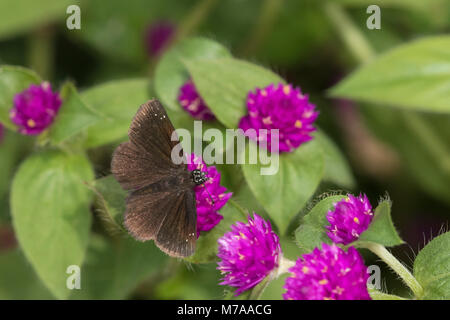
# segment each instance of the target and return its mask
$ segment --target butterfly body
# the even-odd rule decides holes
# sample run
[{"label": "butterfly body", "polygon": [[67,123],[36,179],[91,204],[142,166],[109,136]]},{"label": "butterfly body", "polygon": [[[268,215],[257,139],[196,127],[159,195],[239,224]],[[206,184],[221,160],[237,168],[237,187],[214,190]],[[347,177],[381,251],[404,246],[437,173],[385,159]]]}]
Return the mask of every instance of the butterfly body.
[{"label": "butterfly body", "polygon": [[162,105],[156,100],[151,100],[140,107],[131,124],[128,134],[130,141],[121,144],[114,153],[111,165],[112,172],[123,188],[129,192],[126,202],[126,209],[124,217],[124,225],[134,238],[141,241],[153,240],[161,250],[174,257],[185,257],[193,254],[195,250],[196,234],[196,216],[195,185],[207,178],[202,174],[189,171],[185,163],[175,164],[171,159],[171,153],[174,146],[179,143],[175,130],[168,117]]}]

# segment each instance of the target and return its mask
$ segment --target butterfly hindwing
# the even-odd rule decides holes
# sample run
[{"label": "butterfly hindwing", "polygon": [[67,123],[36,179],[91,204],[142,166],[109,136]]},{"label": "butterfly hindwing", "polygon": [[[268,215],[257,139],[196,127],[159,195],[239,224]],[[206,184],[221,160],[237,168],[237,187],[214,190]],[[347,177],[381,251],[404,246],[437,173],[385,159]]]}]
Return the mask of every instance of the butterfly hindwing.
[{"label": "butterfly hindwing", "polygon": [[[158,184],[138,190],[130,194],[127,200],[127,205],[124,222],[127,229],[135,238],[141,241],[151,240],[155,240],[156,245],[162,250],[171,256],[182,257],[191,255],[195,251],[196,229],[196,218],[195,193],[192,188],[186,188],[182,190],[175,191],[171,190],[164,190],[167,186],[162,187]],[[177,182],[173,181],[173,183],[183,183]]]}]

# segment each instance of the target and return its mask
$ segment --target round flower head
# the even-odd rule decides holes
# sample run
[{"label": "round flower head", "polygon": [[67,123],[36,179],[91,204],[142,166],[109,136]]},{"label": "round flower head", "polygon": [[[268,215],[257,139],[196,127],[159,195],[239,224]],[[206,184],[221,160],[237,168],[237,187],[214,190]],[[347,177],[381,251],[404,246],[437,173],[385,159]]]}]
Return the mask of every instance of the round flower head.
[{"label": "round flower head", "polygon": [[[307,95],[302,94],[299,88],[293,88],[292,85],[285,85],[281,84],[277,85],[272,84],[262,89],[256,88],[255,92],[249,92],[247,100],[248,115],[244,116],[240,121],[239,126],[242,130],[255,129],[257,132],[251,131],[245,134],[251,139],[267,143],[267,148],[271,150],[271,135],[276,134],[270,130],[275,129],[279,129],[279,144],[278,151],[283,152],[289,152],[295,149],[304,143],[312,139],[311,133],[315,130],[313,124],[319,114],[315,109],[315,105],[310,103]],[[269,134],[260,134],[259,129],[266,129]]]},{"label": "round flower head", "polygon": [[14,106],[10,112],[10,117],[13,123],[17,125],[20,133],[28,135],[38,135],[48,127],[50,126],[58,112],[62,102],[58,93],[52,93],[51,85],[47,82],[45,82],[40,85],[33,84],[27,89],[22,92],[15,95],[14,100]]},{"label": "round flower head", "polygon": [[288,290],[282,295],[285,300],[370,300],[366,284],[368,277],[367,270],[362,258],[358,252],[354,247],[350,247],[347,252],[335,245],[329,245],[324,243],[321,250],[315,248],[312,253],[303,255],[303,257],[297,260],[295,265],[288,270],[293,274],[286,279],[284,288]]},{"label": "round flower head", "polygon": [[171,39],[174,34],[175,30],[174,26],[171,22],[167,21],[157,21],[152,24],[147,28],[146,37],[146,41],[148,53],[153,56],[159,55]]},{"label": "round flower head", "polygon": [[215,119],[215,117],[198,93],[192,80],[190,79],[182,86],[180,88],[178,99],[183,109],[196,119],[207,121]]},{"label": "round flower head", "polygon": [[366,230],[373,218],[372,207],[366,195],[361,195],[358,197],[348,194],[346,198],[336,203],[333,210],[329,211],[327,214],[327,220],[331,225],[326,227],[328,231],[327,234],[334,243],[348,244],[358,239],[362,232]]},{"label": "round flower head", "polygon": [[192,171],[198,169],[206,173],[208,180],[203,184],[195,187],[197,216],[197,239],[199,236],[201,231],[208,231],[215,227],[224,217],[217,212],[225,205],[232,195],[232,193],[225,193],[227,189],[220,185],[221,176],[219,171],[213,166],[207,167],[204,161],[199,157],[192,153],[192,154],[188,156],[188,170]]},{"label": "round flower head", "polygon": [[218,240],[218,256],[221,260],[218,264],[218,268],[224,276],[220,284],[236,287],[236,295],[254,287],[273,271],[277,268],[282,254],[278,236],[272,230],[270,223],[266,221],[255,213],[253,219],[249,216],[247,225],[241,222],[232,225],[231,230]]}]

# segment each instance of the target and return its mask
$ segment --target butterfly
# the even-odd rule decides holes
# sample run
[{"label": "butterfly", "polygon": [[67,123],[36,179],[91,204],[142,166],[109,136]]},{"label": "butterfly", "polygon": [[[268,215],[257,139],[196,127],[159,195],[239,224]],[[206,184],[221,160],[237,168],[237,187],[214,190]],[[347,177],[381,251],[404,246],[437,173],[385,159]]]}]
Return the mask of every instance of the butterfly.
[{"label": "butterfly", "polygon": [[204,184],[208,179],[205,172],[198,170],[189,171],[185,163],[175,164],[171,158],[172,149],[180,142],[163,106],[158,100],[154,99],[140,106],[132,122],[128,133],[129,141],[119,145],[113,154],[111,165],[112,173],[123,188],[129,192],[126,202],[126,210],[124,216],[124,225],[131,235],[139,241],[153,240],[162,251],[173,257],[186,257],[194,254],[196,239],[196,210],[195,187]]}]

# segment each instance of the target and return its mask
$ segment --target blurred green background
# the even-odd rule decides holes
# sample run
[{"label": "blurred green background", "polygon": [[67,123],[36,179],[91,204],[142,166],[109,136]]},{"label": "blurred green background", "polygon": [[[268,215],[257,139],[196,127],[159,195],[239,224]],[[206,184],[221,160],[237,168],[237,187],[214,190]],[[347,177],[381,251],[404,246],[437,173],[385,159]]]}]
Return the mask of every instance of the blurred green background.
[{"label": "blurred green background", "polygon": [[[151,25],[165,20],[175,27],[175,35],[165,49],[188,36],[205,36],[223,44],[236,56],[269,67],[308,94],[321,112],[318,123],[341,148],[348,158],[357,182],[354,193],[365,192],[374,203],[387,192],[393,201],[393,220],[403,238],[408,244],[394,249],[399,259],[410,265],[414,254],[443,227],[447,229],[450,212],[450,169],[441,164],[450,159],[450,116],[412,111],[416,120],[420,119],[421,131],[402,117],[402,110],[327,98],[327,90],[365,62],[349,44],[345,37],[361,36],[372,52],[382,53],[401,44],[426,36],[448,34],[450,30],[450,0],[387,0],[383,1],[345,0],[322,1],[314,0],[164,0],[107,0],[68,1],[64,0],[0,0],[0,64],[19,65],[33,69],[57,87],[66,80],[72,80],[80,90],[105,81],[137,77],[151,77],[161,55],[148,54],[145,34]],[[7,131],[0,145],[0,299],[52,298],[19,251],[10,225],[8,193],[12,177],[19,164],[34,149],[32,139]],[[191,266],[173,259],[166,259],[164,266],[149,273],[139,286],[125,289],[126,296],[111,296],[117,298],[190,299],[211,299],[224,297],[224,288],[217,285],[219,276],[214,264]],[[108,174],[112,146],[90,152],[98,177]],[[366,26],[366,7],[371,4],[379,4],[381,8],[381,30],[368,30]],[[81,30],[68,30],[66,7],[76,3],[81,9]],[[383,267],[383,282],[389,282],[388,290],[401,294],[406,290],[397,279],[390,279],[390,272]],[[262,298],[280,298],[282,280],[276,280]],[[295,246],[287,240],[285,249],[287,257],[296,258]],[[367,255],[367,264],[377,263],[374,257]],[[334,186],[322,185],[321,192],[329,191]],[[434,153],[435,142],[445,148]],[[432,136],[423,138],[423,131]],[[105,269],[113,267],[105,263]]]}]

